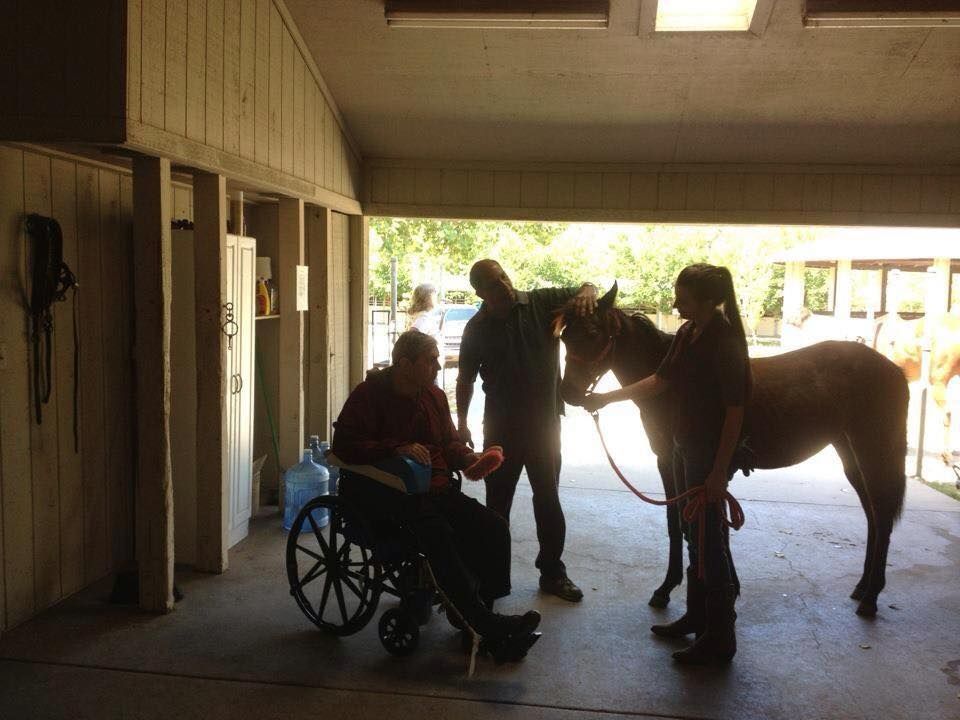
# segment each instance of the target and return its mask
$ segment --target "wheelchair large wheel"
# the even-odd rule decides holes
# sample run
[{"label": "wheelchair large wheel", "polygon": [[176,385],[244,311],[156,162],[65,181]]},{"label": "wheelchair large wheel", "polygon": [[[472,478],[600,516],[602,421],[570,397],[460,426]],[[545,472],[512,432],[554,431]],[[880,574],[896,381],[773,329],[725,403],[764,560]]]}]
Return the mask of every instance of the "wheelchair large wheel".
[{"label": "wheelchair large wheel", "polygon": [[[343,636],[355,633],[366,625],[376,610],[382,588],[382,570],[371,549],[373,545],[368,533],[353,507],[342,498],[335,496],[321,496],[308,502],[294,521],[288,536],[286,560],[290,592],[305,615],[322,630],[334,635]],[[329,524],[320,528],[322,510],[329,510]]]}]

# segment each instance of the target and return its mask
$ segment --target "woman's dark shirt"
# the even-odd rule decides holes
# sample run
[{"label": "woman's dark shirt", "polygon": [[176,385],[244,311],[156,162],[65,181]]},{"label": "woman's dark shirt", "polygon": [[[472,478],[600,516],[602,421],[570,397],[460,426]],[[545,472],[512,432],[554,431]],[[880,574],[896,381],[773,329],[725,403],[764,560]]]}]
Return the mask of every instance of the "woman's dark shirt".
[{"label": "woman's dark shirt", "polygon": [[717,313],[697,339],[693,340],[694,323],[689,321],[682,325],[656,373],[660,377],[669,381],[678,398],[673,438],[681,446],[702,443],[716,444],[719,439],[726,408],[730,406],[744,406],[747,394],[748,360],[746,351],[730,324],[721,313]]}]

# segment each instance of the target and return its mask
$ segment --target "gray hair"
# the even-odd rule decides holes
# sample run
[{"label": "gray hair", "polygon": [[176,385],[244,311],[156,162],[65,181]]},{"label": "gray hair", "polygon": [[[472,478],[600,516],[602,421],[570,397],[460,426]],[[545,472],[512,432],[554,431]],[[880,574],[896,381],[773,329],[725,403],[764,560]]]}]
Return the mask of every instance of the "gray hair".
[{"label": "gray hair", "polygon": [[414,362],[424,353],[437,348],[437,342],[433,337],[415,329],[411,329],[402,333],[397,339],[392,350],[392,362],[395,366],[400,360],[405,358]]}]

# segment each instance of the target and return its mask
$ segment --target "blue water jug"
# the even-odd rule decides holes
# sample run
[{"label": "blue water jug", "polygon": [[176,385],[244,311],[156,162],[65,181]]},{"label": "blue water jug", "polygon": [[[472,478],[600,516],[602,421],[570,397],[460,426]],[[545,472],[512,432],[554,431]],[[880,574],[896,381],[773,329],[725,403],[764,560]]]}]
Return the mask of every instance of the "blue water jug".
[{"label": "blue water jug", "polygon": [[[303,452],[301,462],[287,470],[284,474],[285,494],[285,504],[282,527],[285,531],[289,531],[295,519],[307,502],[318,496],[328,494],[329,474],[326,468],[312,461],[313,454],[311,449],[307,448]],[[324,527],[329,521],[329,511],[326,508],[315,510],[312,516],[317,527]]]}]

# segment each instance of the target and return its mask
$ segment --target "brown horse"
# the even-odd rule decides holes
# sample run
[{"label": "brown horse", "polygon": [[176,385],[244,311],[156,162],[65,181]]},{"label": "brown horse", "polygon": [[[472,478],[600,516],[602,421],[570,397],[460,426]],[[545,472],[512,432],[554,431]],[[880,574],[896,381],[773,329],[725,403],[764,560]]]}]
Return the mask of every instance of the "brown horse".
[{"label": "brown horse", "polygon": [[[863,573],[851,596],[860,602],[856,613],[872,617],[877,612],[877,598],[885,584],[885,569],[891,531],[902,510],[905,488],[906,429],[908,389],[904,376],[894,364],[870,348],[854,342],[828,341],[774,357],[750,360],[754,386],[744,414],[744,447],[750,450],[735,458],[739,470],[779,468],[797,464],[832,444],[840,456],[846,476],[855,489],[867,517],[868,535]],[[615,307],[616,285],[601,299],[596,314],[579,318],[571,307],[560,312],[554,326],[567,348],[566,365],[560,392],[566,403],[580,405],[590,385],[610,369],[624,386],[655,372],[669,347],[673,337],[658,330],[644,315],[628,316]],[[676,494],[672,470],[673,442],[671,390],[649,401],[638,403],[644,428],[654,451],[667,498]],[[682,538],[677,506],[667,506],[670,552],[667,576],[649,602],[661,608],[668,603],[671,590],[682,582]]]},{"label": "brown horse", "polygon": [[945,464],[952,464],[950,440],[951,413],[947,400],[947,385],[954,376],[960,376],[960,316],[949,313],[932,320],[922,318],[914,320],[904,320],[894,313],[878,320],[872,346],[901,368],[909,383],[920,379],[925,336],[929,338],[930,354],[930,370],[929,377],[931,396],[943,414],[944,442],[941,458]]}]

